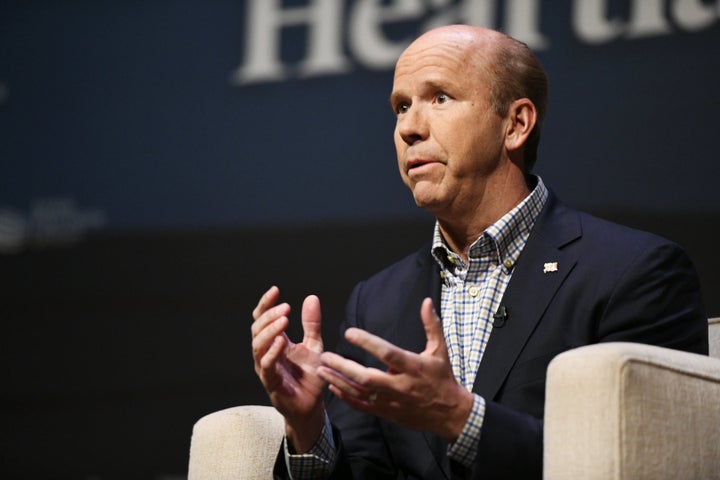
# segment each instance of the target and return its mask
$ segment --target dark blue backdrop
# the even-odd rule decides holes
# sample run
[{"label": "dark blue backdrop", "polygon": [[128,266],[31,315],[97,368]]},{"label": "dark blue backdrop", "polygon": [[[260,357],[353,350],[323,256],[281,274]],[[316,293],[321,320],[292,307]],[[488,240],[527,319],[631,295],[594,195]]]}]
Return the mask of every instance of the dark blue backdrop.
[{"label": "dark blue backdrop", "polygon": [[[346,39],[362,0],[344,2],[339,27],[347,72],[239,84],[231,79],[249,55],[248,1],[85,1],[5,1],[0,11],[0,207],[36,224],[38,203],[70,199],[74,209],[68,216],[94,213],[90,226],[119,230],[153,227],[241,226],[325,220],[396,218],[419,214],[398,179],[391,139],[393,120],[387,101],[392,79],[391,65],[365,66]],[[678,21],[669,1],[595,2],[606,7],[598,17],[620,29],[608,39],[590,41],[577,30],[579,1],[525,2],[540,5],[534,24],[546,41],[538,51],[551,76],[551,103],[537,170],[567,202],[582,208],[720,212],[720,199],[713,187],[720,170],[716,157],[717,113],[720,105],[720,7],[716,2],[704,2],[705,22]],[[396,46],[452,7],[474,2],[425,2],[419,1],[369,3],[426,5],[413,19],[383,22],[376,35]],[[309,23],[279,30],[285,43],[278,57],[287,65],[297,64],[307,54]],[[634,36],[629,31],[635,4],[656,10],[665,31]],[[494,26],[502,27],[511,13],[506,2],[489,2],[495,5]],[[277,10],[307,7],[315,1],[277,2]]]}]

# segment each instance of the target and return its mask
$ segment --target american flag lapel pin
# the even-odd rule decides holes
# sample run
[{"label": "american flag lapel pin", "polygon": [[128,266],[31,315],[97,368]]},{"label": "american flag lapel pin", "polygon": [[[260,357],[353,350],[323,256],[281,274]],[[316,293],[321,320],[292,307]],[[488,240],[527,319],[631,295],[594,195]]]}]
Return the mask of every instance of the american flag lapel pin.
[{"label": "american flag lapel pin", "polygon": [[558,263],[556,262],[547,262],[549,263],[544,263],[543,268],[543,273],[548,274],[546,273],[557,272],[558,270]]}]

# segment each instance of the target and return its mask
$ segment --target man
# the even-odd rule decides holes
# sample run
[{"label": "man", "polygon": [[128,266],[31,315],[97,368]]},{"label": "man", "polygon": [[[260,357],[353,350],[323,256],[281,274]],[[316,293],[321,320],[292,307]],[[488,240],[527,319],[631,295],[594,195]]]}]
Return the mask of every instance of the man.
[{"label": "man", "polygon": [[295,345],[285,335],[290,309],[274,286],[262,297],[253,313],[253,353],[257,372],[273,404],[286,418],[286,435],[274,470],[277,478],[439,479],[444,478],[540,478],[542,474],[542,423],[546,369],[553,356],[577,346],[606,341],[632,341],[707,353],[707,326],[694,269],[681,249],[663,239],[596,219],[562,205],[537,176],[531,175],[546,105],[547,80],[541,65],[525,45],[493,30],[457,25],[433,29],[412,43],[397,61],[390,103],[397,117],[394,136],[400,173],[418,205],[437,217],[432,244],[358,285],[351,296],[338,353],[323,352],[319,298],[310,295],[302,305],[303,342]]}]

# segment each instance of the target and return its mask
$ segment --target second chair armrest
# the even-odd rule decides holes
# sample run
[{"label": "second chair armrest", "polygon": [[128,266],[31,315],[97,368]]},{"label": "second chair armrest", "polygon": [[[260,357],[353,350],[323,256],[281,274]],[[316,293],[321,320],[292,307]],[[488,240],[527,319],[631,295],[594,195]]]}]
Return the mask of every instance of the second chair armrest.
[{"label": "second chair armrest", "polygon": [[548,369],[544,430],[544,479],[626,480],[696,478],[720,478],[720,359],[658,347],[631,343],[607,343],[581,347],[561,354],[552,361]]}]

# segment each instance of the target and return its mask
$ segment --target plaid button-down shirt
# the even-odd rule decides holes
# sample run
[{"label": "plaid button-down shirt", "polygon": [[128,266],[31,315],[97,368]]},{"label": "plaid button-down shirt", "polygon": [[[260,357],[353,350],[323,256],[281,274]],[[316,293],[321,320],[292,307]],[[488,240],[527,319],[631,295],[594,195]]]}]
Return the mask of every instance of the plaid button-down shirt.
[{"label": "plaid button-down shirt", "polygon": [[[440,315],[451,364],[456,379],[469,390],[471,390],[493,326],[493,315],[497,312],[517,261],[526,243],[532,228],[547,199],[548,191],[538,176],[537,184],[528,197],[496,222],[488,227],[470,247],[468,253],[468,262],[447,247],[437,224],[435,228],[432,253],[440,267],[442,283]],[[476,394],[474,406],[468,421],[460,436],[448,451],[449,457],[470,468],[475,458],[485,411],[485,400]]]}]

